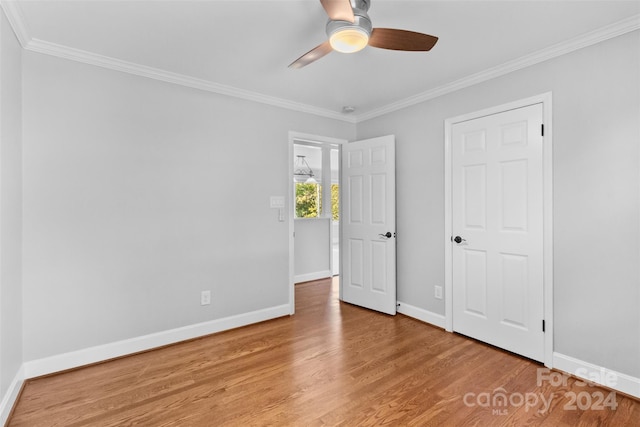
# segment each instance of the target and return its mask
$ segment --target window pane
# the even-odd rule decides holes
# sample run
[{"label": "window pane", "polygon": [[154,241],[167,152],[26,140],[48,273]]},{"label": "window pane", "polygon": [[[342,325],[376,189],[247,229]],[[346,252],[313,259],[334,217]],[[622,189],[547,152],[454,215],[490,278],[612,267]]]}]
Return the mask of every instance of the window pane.
[{"label": "window pane", "polygon": [[331,187],[331,201],[332,207],[331,205],[332,215],[333,221],[339,221],[339,185],[337,184],[332,184]]},{"label": "window pane", "polygon": [[311,218],[318,217],[321,210],[321,186],[318,184],[296,183],[296,201],[295,216],[298,218]]}]

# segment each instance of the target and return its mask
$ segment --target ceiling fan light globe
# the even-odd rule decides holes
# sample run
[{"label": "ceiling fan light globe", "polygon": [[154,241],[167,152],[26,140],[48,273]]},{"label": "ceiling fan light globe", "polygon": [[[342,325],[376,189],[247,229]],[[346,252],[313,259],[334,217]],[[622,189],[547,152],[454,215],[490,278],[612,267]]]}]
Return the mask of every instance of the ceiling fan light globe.
[{"label": "ceiling fan light globe", "polygon": [[369,38],[369,34],[362,29],[355,27],[347,28],[340,29],[332,33],[329,40],[332,48],[338,52],[347,53],[353,53],[361,50],[368,45]]}]

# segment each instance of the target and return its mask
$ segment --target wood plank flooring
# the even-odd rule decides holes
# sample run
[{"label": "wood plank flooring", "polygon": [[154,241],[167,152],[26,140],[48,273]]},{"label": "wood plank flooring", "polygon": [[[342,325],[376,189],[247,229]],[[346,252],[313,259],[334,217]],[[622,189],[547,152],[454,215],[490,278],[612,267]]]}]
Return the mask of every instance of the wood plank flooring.
[{"label": "wood plank flooring", "polygon": [[543,425],[625,426],[640,425],[640,402],[595,386],[580,386],[576,380],[547,371],[539,364],[456,334],[449,333],[402,315],[389,316],[338,302],[336,281],[328,279],[296,285],[296,315],[262,323],[72,371],[28,381],[8,423],[10,427],[29,426],[304,426],[336,425],[353,426],[383,425],[432,426],[532,426]]}]

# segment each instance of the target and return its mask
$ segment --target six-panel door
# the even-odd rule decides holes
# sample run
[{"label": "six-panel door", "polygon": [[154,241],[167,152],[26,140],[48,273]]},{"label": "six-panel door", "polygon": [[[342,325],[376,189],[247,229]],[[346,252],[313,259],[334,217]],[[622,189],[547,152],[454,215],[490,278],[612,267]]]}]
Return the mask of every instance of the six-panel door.
[{"label": "six-panel door", "polygon": [[452,125],[452,226],[454,235],[463,239],[460,243],[452,242],[453,294],[453,330],[539,361],[544,360],[543,309],[543,232],[542,103],[466,121]]},{"label": "six-panel door", "polygon": [[389,314],[396,314],[396,262],[395,221],[395,138],[390,136],[348,143],[342,146],[342,207],[341,220],[342,232],[341,245],[342,267],[341,273],[342,295],[344,301]]}]

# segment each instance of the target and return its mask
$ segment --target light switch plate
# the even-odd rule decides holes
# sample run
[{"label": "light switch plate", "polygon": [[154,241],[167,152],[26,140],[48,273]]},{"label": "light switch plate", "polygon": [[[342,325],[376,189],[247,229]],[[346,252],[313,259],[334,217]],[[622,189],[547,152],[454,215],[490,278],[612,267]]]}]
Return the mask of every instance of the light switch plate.
[{"label": "light switch plate", "polygon": [[283,196],[271,196],[270,199],[270,207],[273,208],[284,208],[285,202],[285,200]]}]

